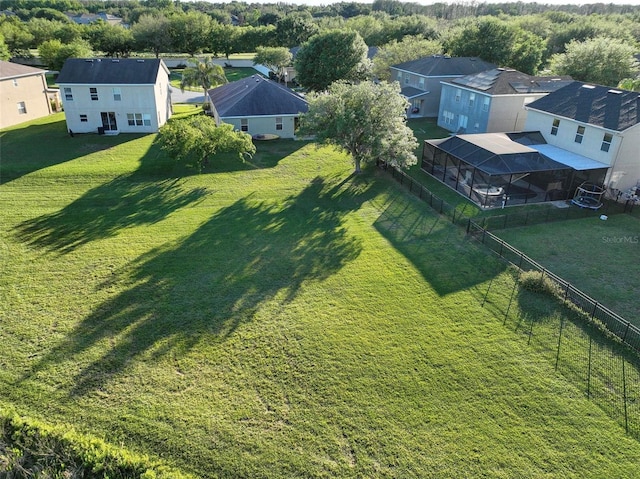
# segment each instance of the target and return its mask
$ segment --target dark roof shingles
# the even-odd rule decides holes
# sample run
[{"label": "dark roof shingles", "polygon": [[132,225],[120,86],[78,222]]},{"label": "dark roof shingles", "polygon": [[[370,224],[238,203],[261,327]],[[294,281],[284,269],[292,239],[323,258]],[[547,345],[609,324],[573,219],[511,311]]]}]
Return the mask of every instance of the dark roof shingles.
[{"label": "dark roof shingles", "polygon": [[142,60],[134,59],[67,59],[57,79],[57,83],[98,84],[155,84],[160,66],[161,59],[146,59]]},{"label": "dark roof shingles", "polygon": [[609,87],[597,85],[590,85],[576,81],[529,104],[529,108],[615,131],[623,131],[635,125],[640,123],[640,93],[631,91],[615,89]]},{"label": "dark roof shingles", "polygon": [[430,77],[451,76],[459,76],[472,74],[496,68],[496,65],[485,61],[476,57],[452,57],[439,55],[435,55],[391,66],[394,68],[411,72],[417,74]]}]

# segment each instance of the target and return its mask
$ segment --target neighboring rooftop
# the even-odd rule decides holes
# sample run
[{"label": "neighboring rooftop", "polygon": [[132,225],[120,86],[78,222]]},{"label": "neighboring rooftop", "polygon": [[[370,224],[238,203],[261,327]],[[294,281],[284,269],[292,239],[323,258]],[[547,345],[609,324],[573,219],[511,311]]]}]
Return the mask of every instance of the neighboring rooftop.
[{"label": "neighboring rooftop", "polygon": [[254,75],[243,79],[217,87],[208,91],[208,95],[214,105],[220,117],[275,115],[293,115],[306,112],[308,108],[307,101],[291,90],[275,82],[258,75]]},{"label": "neighboring rooftop", "polygon": [[67,59],[57,79],[57,83],[98,84],[155,84],[161,66],[168,72],[161,59]]},{"label": "neighboring rooftop", "polygon": [[536,110],[615,131],[623,131],[640,123],[640,93],[631,91],[616,89],[604,86],[587,84],[576,81],[527,105],[528,109]]},{"label": "neighboring rooftop", "polygon": [[40,69],[15,63],[4,61],[0,61],[0,79],[9,79],[43,74],[47,71]]},{"label": "neighboring rooftop", "polygon": [[423,76],[432,77],[460,76],[473,74],[489,70],[495,69],[496,65],[485,61],[477,57],[454,57],[438,55],[431,56],[395,65],[392,68],[418,74]]},{"label": "neighboring rooftop", "polygon": [[477,90],[492,95],[524,94],[529,93],[549,93],[565,86],[572,82],[572,78],[568,76],[532,76],[514,69],[498,68],[493,69],[470,75],[465,76],[451,80],[449,83]]},{"label": "neighboring rooftop", "polygon": [[95,22],[101,20],[112,25],[123,25],[123,19],[119,17],[103,12],[93,14],[89,13],[75,14],[67,14],[67,17],[73,22],[78,24],[87,25]]}]

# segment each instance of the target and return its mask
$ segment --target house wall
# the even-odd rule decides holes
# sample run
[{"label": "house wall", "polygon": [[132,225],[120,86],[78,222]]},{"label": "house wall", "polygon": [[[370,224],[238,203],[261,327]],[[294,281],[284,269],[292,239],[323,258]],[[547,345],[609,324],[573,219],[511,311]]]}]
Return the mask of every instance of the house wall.
[{"label": "house wall", "polygon": [[[123,133],[149,133],[156,132],[171,116],[171,100],[168,76],[161,68],[155,85],[100,85],[60,84],[60,93],[65,112],[67,128],[75,133],[84,133],[97,132],[99,127],[103,126],[101,112],[115,112],[117,131]],[[142,115],[149,124],[137,125],[129,125],[128,114],[133,114],[136,123],[136,114]],[[91,100],[90,88],[97,88],[98,100]],[[67,99],[65,88],[71,88],[72,100]],[[120,100],[116,99],[114,89],[120,89]],[[81,115],[86,115],[86,121],[82,121]]]},{"label": "house wall", "polygon": [[[48,115],[52,112],[47,92],[47,87],[44,72],[40,74],[15,78],[15,84],[13,78],[0,80],[0,104],[2,104],[0,118],[0,128],[4,128]],[[21,114],[18,104],[23,101],[26,112]]]},{"label": "house wall", "polygon": [[636,124],[635,126],[625,130],[619,138],[619,148],[612,168],[606,182],[607,186],[620,190],[624,192],[632,187],[640,186],[640,124]]},{"label": "house wall", "polygon": [[498,95],[494,96],[491,102],[489,113],[489,119],[487,127],[487,132],[502,132],[519,131],[524,130],[528,113],[524,106],[546,95],[547,93],[541,94],[509,95]]},{"label": "house wall", "polygon": [[428,92],[428,94],[424,96],[419,116],[438,118],[442,86],[441,82],[460,77],[462,75],[429,77],[391,67],[391,81],[399,81],[401,88],[409,86]]},{"label": "house wall", "polygon": [[[246,132],[253,136],[255,135],[268,134],[278,135],[280,138],[291,139],[295,138],[295,120],[296,116],[277,116],[282,119],[282,130],[276,130],[276,116],[246,117],[248,130]],[[242,131],[242,118],[238,117],[224,117],[219,120],[233,125],[236,130]]]}]

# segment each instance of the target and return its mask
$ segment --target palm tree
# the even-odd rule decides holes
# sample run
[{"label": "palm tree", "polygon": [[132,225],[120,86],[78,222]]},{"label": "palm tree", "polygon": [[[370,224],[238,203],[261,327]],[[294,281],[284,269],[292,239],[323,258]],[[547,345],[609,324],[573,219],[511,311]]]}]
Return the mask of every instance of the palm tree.
[{"label": "palm tree", "polygon": [[206,103],[207,89],[221,84],[228,83],[223,69],[220,65],[213,63],[211,56],[201,61],[196,59],[191,67],[185,68],[182,74],[182,78],[180,84],[181,91],[190,86],[199,86],[203,88]]}]

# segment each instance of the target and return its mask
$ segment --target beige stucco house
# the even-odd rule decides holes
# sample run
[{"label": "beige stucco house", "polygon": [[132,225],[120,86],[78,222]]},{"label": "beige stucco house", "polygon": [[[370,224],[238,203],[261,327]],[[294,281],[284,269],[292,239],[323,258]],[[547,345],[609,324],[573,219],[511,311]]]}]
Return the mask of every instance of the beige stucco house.
[{"label": "beige stucco house", "polygon": [[55,111],[58,105],[58,90],[47,87],[45,75],[46,71],[32,67],[4,61],[0,61],[0,128],[4,128],[48,115]]},{"label": "beige stucco house", "polygon": [[171,91],[169,80],[169,71],[161,59],[67,59],[57,79],[61,94],[68,129],[75,133],[88,133],[93,132],[110,134],[127,133],[147,133],[156,132],[172,116]]},{"label": "beige stucco house", "polygon": [[247,132],[255,137],[270,135],[276,135],[281,138],[295,138],[295,133],[300,115],[308,111],[308,105],[305,99],[296,93],[282,85],[258,75],[254,75],[234,82],[223,85],[208,91],[207,99],[210,113],[215,119],[217,124],[223,122],[232,124],[236,130]]}]

